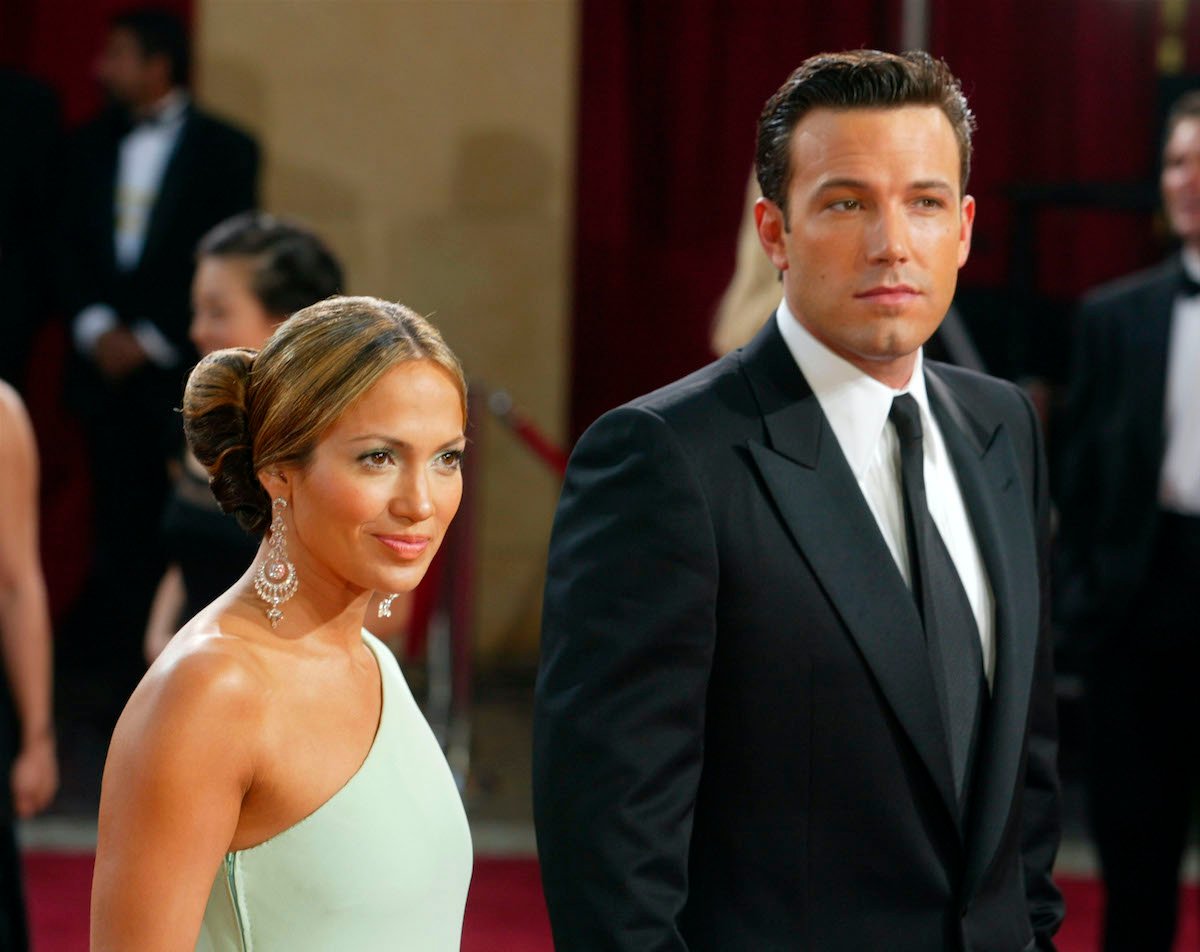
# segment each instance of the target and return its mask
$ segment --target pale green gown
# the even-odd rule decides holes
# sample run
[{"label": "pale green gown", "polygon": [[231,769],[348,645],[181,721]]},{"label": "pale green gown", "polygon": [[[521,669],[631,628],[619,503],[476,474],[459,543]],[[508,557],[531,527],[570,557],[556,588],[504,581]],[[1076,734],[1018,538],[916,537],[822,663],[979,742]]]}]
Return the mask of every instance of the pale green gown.
[{"label": "pale green gown", "polygon": [[302,821],[258,846],[227,854],[216,877],[203,920],[196,952],[451,952],[460,948],[461,928],[472,863],[472,847],[464,810],[450,770],[389,649],[366,631],[363,638],[378,660],[382,683],[382,711],[376,737],[363,765],[337,793]]}]

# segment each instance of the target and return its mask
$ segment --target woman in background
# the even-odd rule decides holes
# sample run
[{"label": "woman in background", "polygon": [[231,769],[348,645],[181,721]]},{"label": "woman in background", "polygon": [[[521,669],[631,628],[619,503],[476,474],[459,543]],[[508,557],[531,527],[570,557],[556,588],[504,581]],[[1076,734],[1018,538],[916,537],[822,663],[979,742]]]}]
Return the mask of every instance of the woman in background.
[{"label": "woman in background", "polygon": [[216,499],[248,530],[264,536],[258,556],[239,581],[182,627],[144,677],[119,720],[105,766],[92,901],[92,952],[277,949],[293,952],[450,952],[458,949],[472,859],[468,826],[450,771],[390,652],[362,627],[371,594],[409,591],[422,579],[461,501],[467,394],[460,366],[432,325],[402,306],[368,298],[331,298],[300,311],[280,326],[260,350],[218,350],[202,360],[188,380],[183,409],[189,447],[208,472]]},{"label": "woman in background", "polygon": [[0,651],[3,661],[3,676],[0,680],[0,949],[23,952],[28,946],[19,857],[14,832],[13,817],[28,818],[45,808],[56,792],[59,779],[52,721],[52,671],[50,622],[38,548],[38,468],[36,444],[28,416],[15,390],[0,380],[0,614]]},{"label": "woman in background", "polygon": [[[206,234],[197,247],[197,267],[192,287],[193,315],[189,336],[202,356],[226,347],[260,348],[278,325],[292,313],[343,290],[343,268],[328,248],[312,231],[264,213],[246,212],[225,220]],[[144,639],[144,652],[148,662],[155,660],[179,626],[229,587],[238,578],[257,552],[258,542],[219,509],[208,487],[208,476],[190,453],[184,453],[173,474],[173,488],[163,515],[163,535],[169,564],[152,603]]]}]

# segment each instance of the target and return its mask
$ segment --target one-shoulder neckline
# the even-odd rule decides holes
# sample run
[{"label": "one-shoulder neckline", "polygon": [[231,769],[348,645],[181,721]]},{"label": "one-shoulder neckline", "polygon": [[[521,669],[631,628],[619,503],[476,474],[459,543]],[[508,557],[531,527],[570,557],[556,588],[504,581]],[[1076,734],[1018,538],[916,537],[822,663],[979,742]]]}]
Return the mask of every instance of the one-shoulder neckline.
[{"label": "one-shoulder neckline", "polygon": [[372,742],[362,761],[355,770],[337,790],[305,816],[289,826],[258,843],[238,850],[228,850],[225,857],[230,857],[252,853],[263,849],[292,834],[316,819],[342,797],[357,781],[373,758],[384,732],[385,718],[389,709],[389,692],[384,660],[379,651],[388,649],[364,628],[362,641],[369,649],[378,669],[380,682],[380,712]]}]

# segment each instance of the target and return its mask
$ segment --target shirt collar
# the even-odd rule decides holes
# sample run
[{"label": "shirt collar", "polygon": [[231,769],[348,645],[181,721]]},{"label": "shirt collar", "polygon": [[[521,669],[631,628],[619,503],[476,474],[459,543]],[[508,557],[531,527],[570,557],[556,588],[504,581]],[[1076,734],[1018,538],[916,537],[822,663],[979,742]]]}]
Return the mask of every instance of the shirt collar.
[{"label": "shirt collar", "polygon": [[865,373],[818,341],[794,315],[784,299],[776,310],[776,320],[783,339],[819,403],[856,478],[861,480],[871,462],[888,417],[894,396],[910,392],[920,407],[923,424],[928,429],[932,421],[923,371],[923,353],[918,350],[912,377],[904,388],[895,390]]},{"label": "shirt collar", "polygon": [[1184,247],[1181,254],[1182,264],[1184,269],[1193,280],[1200,282],[1200,252],[1190,247]]},{"label": "shirt collar", "polygon": [[180,88],[176,88],[164,95],[139,121],[135,122],[135,127],[150,128],[169,128],[182,121],[190,100],[186,91]]}]

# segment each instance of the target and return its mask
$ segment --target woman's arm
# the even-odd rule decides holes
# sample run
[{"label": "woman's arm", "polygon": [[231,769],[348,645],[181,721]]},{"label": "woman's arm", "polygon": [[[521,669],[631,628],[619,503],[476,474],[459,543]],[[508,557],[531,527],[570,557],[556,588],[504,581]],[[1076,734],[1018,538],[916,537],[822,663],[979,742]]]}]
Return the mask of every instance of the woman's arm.
[{"label": "woman's arm", "polygon": [[36,447],[31,425],[18,395],[0,381],[0,498],[5,501],[0,513],[0,652],[20,727],[20,744],[10,777],[15,813],[26,818],[46,807],[58,787],[58,777],[51,709],[52,686],[50,625],[38,546],[38,471]]},{"label": "woman's arm", "polygon": [[150,608],[143,648],[147,664],[152,664],[162,652],[179,626],[180,618],[186,599],[186,591],[181,569],[177,563],[170,563],[161,579]]},{"label": "woman's arm", "polygon": [[101,797],[97,853],[92,895],[91,952],[193,952],[213,880],[236,829],[243,799],[252,782],[255,744],[260,735],[263,706],[260,688],[245,662],[216,640],[160,659],[139,685],[118,722],[106,762]]}]

